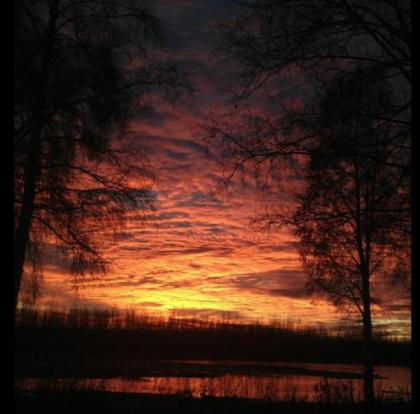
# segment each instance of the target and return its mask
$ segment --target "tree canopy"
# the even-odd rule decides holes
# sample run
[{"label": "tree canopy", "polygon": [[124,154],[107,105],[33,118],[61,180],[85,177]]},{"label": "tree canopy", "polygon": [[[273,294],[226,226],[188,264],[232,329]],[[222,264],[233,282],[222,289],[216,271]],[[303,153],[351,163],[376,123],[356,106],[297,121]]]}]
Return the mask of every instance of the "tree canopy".
[{"label": "tree canopy", "polygon": [[[101,253],[104,229],[110,229],[122,223],[128,210],[140,211],[151,206],[152,199],[150,189],[152,176],[146,155],[133,152],[124,137],[124,131],[130,120],[141,120],[142,115],[153,108],[154,95],[163,93],[168,99],[175,100],[188,89],[185,78],[172,62],[159,57],[153,50],[163,42],[163,36],[159,20],[143,2],[128,0],[30,0],[18,0],[15,5],[15,263],[15,294],[16,302],[25,260],[38,257],[36,250],[46,245],[58,246],[70,261],[73,272],[82,273],[88,270],[94,272],[104,270],[106,263]],[[36,277],[36,260],[31,260]]]},{"label": "tree canopy", "polygon": [[306,106],[331,82],[350,77],[356,72],[368,76],[381,71],[393,92],[386,108],[380,107],[371,108],[369,113],[349,102],[346,111],[355,111],[378,122],[393,123],[392,134],[387,139],[394,142],[394,162],[409,173],[410,168],[409,153],[411,148],[411,10],[409,1],[377,0],[368,3],[356,0],[323,0],[316,2],[305,0],[245,0],[239,2],[238,15],[222,22],[220,26],[220,48],[234,63],[232,79],[230,87],[235,105],[239,109],[247,104],[252,108],[259,107],[260,112],[232,111],[224,117],[216,116],[211,119],[214,138],[219,137],[227,144],[227,152],[234,155],[239,163],[257,160],[283,158],[304,152],[314,136],[310,134],[294,139],[289,132],[295,132],[295,114],[299,121],[305,113],[310,116],[314,108]]}]

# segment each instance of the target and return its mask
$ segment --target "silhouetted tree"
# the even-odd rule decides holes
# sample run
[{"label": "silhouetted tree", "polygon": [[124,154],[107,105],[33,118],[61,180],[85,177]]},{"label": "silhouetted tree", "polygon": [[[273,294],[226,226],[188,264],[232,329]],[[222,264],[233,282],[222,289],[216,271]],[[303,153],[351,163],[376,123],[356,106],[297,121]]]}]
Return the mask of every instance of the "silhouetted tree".
[{"label": "silhouetted tree", "polygon": [[273,211],[273,205],[256,221],[268,226],[289,224],[293,226],[301,240],[301,254],[308,271],[311,291],[325,294],[335,303],[355,306],[362,314],[366,353],[365,397],[368,401],[373,399],[373,382],[370,346],[372,331],[370,281],[392,268],[394,275],[407,274],[410,236],[411,100],[411,34],[410,5],[408,1],[376,0],[368,3],[356,0],[323,0],[316,2],[305,0],[246,0],[240,2],[241,9],[237,17],[221,25],[221,47],[235,62],[236,76],[232,85],[235,107],[230,113],[212,116],[206,130],[211,145],[218,146],[221,159],[225,163],[224,180],[228,184],[237,172],[257,172],[269,185],[283,179],[289,170],[307,189],[298,200],[300,207],[293,216],[283,210]]},{"label": "silhouetted tree", "polygon": [[[372,283],[394,273],[409,275],[410,235],[410,183],[407,175],[387,161],[393,157],[392,145],[384,145],[387,136],[392,134],[392,122],[378,124],[370,118],[347,111],[347,107],[355,108],[359,105],[365,111],[387,106],[390,95],[383,77],[362,77],[356,72],[353,76],[330,84],[318,101],[322,110],[302,127],[319,135],[317,143],[310,149],[310,158],[305,170],[306,189],[297,196],[297,207],[292,217],[278,215],[277,220],[292,226],[300,241],[299,251],[308,275],[308,287],[311,292],[325,296],[337,306],[349,306],[358,310],[362,321],[365,352],[365,400],[370,401],[374,398],[372,351]],[[364,151],[368,151],[372,158],[363,156]]]},{"label": "silhouetted tree", "polygon": [[161,43],[160,23],[142,2],[131,0],[16,0],[15,5],[15,245],[15,308],[18,300],[25,260],[32,259],[32,268],[35,275],[41,264],[39,250],[52,245],[61,247],[65,257],[69,258],[74,273],[95,272],[104,270],[106,263],[100,252],[104,232],[122,223],[127,211],[134,210],[141,211],[151,206],[152,199],[150,191],[151,176],[146,157],[130,150],[128,143],[120,139],[129,120],[152,109],[152,95],[160,91],[165,92],[168,98],[176,99],[180,92],[185,90],[185,83],[173,64],[149,55],[148,48]]},{"label": "silhouetted tree", "polygon": [[254,219],[254,224],[259,228],[273,228],[290,224],[300,239],[299,250],[309,277],[308,288],[312,293],[324,295],[338,306],[347,306],[360,312],[362,322],[366,362],[365,396],[368,401],[373,399],[373,373],[371,349],[372,335],[371,284],[389,275],[397,282],[409,281],[410,267],[411,208],[410,151],[406,145],[409,138],[392,118],[394,91],[386,72],[382,68],[363,70],[364,64],[360,64],[345,77],[338,76],[319,89],[317,94],[302,107],[292,110],[275,125],[269,117],[254,112],[252,119],[247,114],[244,123],[229,124],[231,118],[217,119],[207,129],[209,136],[223,142],[221,157],[227,159],[227,183],[240,170],[266,172],[272,180],[285,179],[288,173],[299,185],[293,187],[290,181],[283,190],[294,193],[298,209],[291,208],[289,203],[270,203],[267,210]]}]

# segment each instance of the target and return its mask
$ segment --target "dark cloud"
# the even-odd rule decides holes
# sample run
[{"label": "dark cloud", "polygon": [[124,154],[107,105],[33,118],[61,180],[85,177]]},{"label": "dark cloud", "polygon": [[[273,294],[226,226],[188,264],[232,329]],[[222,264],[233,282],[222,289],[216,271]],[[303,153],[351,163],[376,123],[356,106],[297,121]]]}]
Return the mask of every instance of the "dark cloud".
[{"label": "dark cloud", "polygon": [[194,141],[190,140],[178,140],[177,143],[178,146],[183,147],[196,152],[199,153],[206,155],[208,154],[208,148],[203,145]]},{"label": "dark cloud", "polygon": [[183,161],[189,158],[190,154],[183,152],[177,152],[169,149],[165,149],[167,150],[164,150],[165,155],[170,158],[175,160],[179,160]]},{"label": "dark cloud", "polygon": [[189,228],[191,227],[191,223],[188,221],[171,221],[173,222],[169,222],[165,223],[165,226],[168,228]]},{"label": "dark cloud", "polygon": [[305,276],[301,270],[296,270],[292,269],[288,270],[282,269],[272,271],[248,274],[234,275],[224,281],[238,289],[257,293],[262,295],[287,297],[300,299],[306,296],[305,287]]},{"label": "dark cloud", "polygon": [[119,250],[130,251],[140,252],[145,251],[151,251],[152,249],[151,247],[145,246],[134,245],[132,246],[119,246],[118,248]]},{"label": "dark cloud", "polygon": [[212,225],[206,230],[209,232],[215,234],[222,234],[226,232],[222,227],[216,225]]},{"label": "dark cloud", "polygon": [[131,240],[136,236],[132,233],[121,231],[114,234],[114,240],[117,241],[124,241]]},{"label": "dark cloud", "polygon": [[198,191],[191,193],[189,199],[176,203],[174,207],[208,207],[209,205],[216,206],[222,206],[223,202],[219,199],[212,193],[205,193]]},{"label": "dark cloud", "polygon": [[185,212],[179,211],[170,211],[172,212],[167,212],[159,214],[157,218],[163,220],[177,218],[186,218],[190,217],[190,214]]},{"label": "dark cloud", "polygon": [[293,298],[303,298],[308,296],[308,294],[304,288],[302,287],[298,287],[300,288],[282,288],[268,289],[264,290],[264,293],[269,295],[272,296],[279,296]]}]

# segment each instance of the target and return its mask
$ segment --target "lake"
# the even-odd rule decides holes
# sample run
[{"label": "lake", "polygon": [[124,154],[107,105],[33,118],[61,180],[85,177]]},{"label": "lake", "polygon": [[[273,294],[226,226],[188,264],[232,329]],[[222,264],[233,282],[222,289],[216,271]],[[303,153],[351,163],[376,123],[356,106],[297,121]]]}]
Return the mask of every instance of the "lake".
[{"label": "lake", "polygon": [[[182,394],[198,398],[205,396],[224,397],[234,397],[273,400],[338,401],[358,401],[362,399],[363,383],[361,366],[344,364],[294,363],[265,363],[249,361],[159,361],[168,367],[168,375],[162,375],[162,370],[142,371],[140,376],[101,378],[16,378],[16,388],[21,391],[48,390],[62,391],[67,390],[121,392],[130,393],[167,394]],[[375,391],[377,396],[384,399],[411,399],[411,367],[376,366],[375,371]]]}]

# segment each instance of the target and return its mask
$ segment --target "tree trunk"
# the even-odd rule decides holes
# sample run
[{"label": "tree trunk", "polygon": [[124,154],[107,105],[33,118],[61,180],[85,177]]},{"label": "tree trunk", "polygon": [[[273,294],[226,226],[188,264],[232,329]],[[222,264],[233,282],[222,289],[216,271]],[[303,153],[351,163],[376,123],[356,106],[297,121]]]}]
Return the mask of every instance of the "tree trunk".
[{"label": "tree trunk", "polygon": [[16,310],[23,271],[27,247],[29,238],[29,234],[34,207],[35,191],[38,172],[38,162],[40,147],[41,127],[39,126],[31,132],[30,145],[27,162],[24,171],[24,188],[22,197],[22,201],[15,235],[14,245],[15,253],[14,282],[14,310]]},{"label": "tree trunk", "polygon": [[374,389],[373,366],[372,343],[372,330],[371,307],[369,277],[366,273],[363,277],[363,332],[364,354],[364,399],[369,407],[374,401]]},{"label": "tree trunk", "polygon": [[[355,170],[354,173],[356,197],[356,240],[360,263],[360,273],[362,285],[362,298],[363,312],[362,316],[363,330],[364,362],[364,397],[367,407],[367,412],[369,412],[374,399],[373,361],[372,354],[372,329],[371,306],[370,281],[370,239],[366,216],[363,223],[362,216],[361,178],[359,172],[359,164],[356,158],[354,166]],[[362,242],[365,237],[365,244]]]},{"label": "tree trunk", "polygon": [[31,224],[34,208],[34,202],[36,191],[36,183],[39,170],[39,162],[41,143],[41,133],[44,125],[45,93],[48,83],[54,38],[58,9],[60,0],[55,0],[49,4],[49,11],[50,15],[47,27],[41,43],[42,48],[40,68],[40,76],[38,84],[36,86],[37,90],[34,96],[34,104],[32,109],[33,117],[33,123],[29,138],[29,149],[23,177],[24,185],[20,211],[14,240],[15,256],[14,283],[14,310],[16,310],[23,271]]}]

